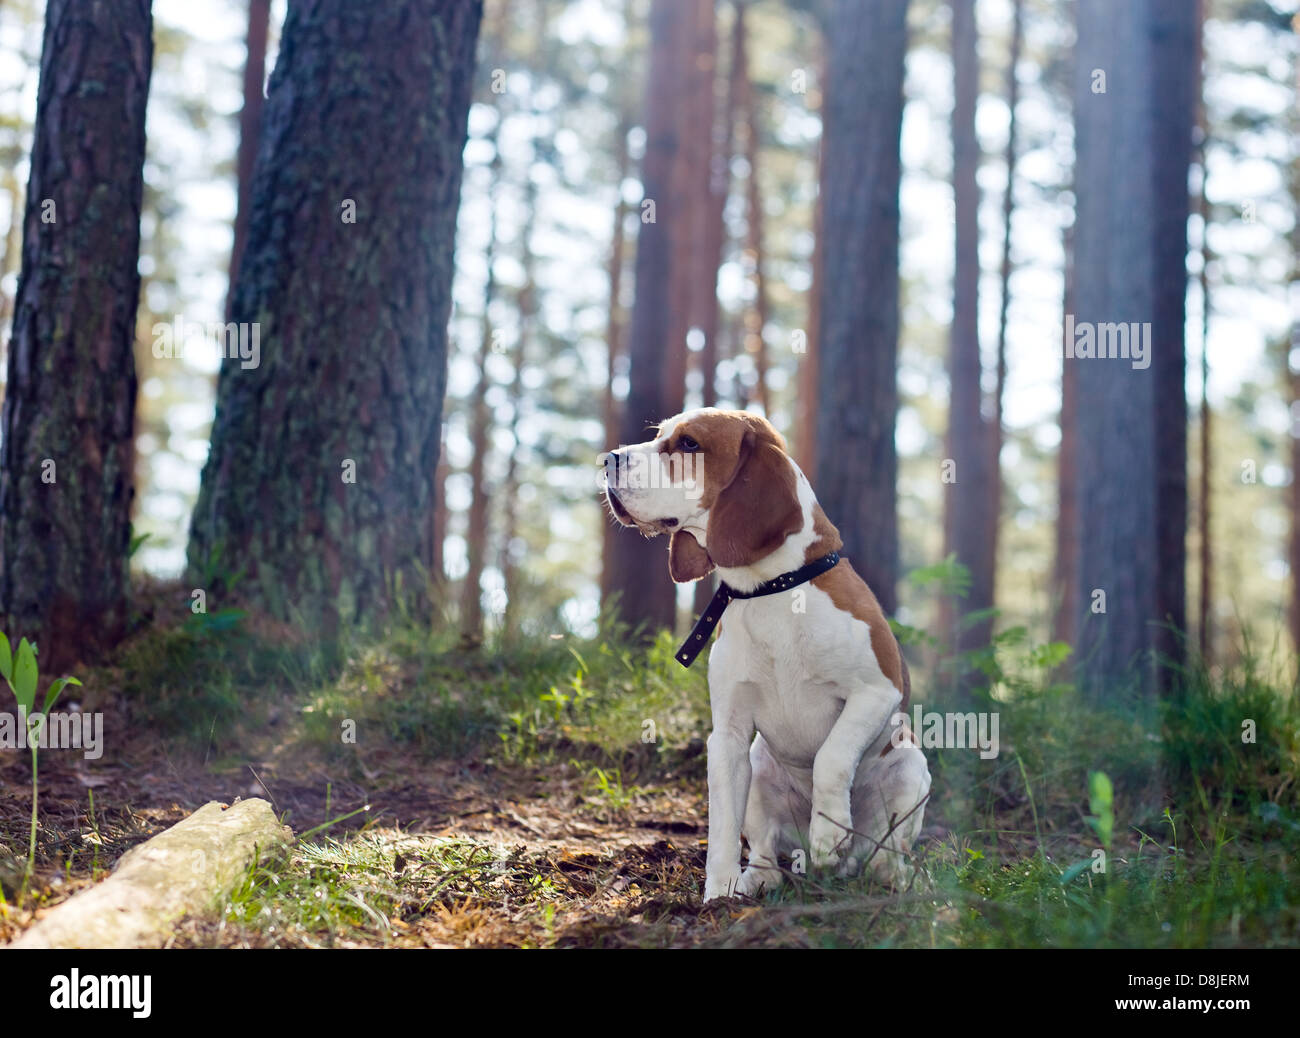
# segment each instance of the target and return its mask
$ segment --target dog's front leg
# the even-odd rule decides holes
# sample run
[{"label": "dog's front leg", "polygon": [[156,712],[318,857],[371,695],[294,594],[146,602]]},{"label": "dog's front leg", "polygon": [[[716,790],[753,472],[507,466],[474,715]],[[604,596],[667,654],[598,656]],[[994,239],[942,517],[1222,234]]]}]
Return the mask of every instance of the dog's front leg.
[{"label": "dog's front leg", "polygon": [[741,877],[741,827],[751,779],[749,742],[752,737],[752,725],[747,732],[742,725],[731,723],[716,727],[707,742],[709,804],[708,839],[704,901],[736,895]]},{"label": "dog's front leg", "polygon": [[839,862],[839,847],[851,840],[852,816],[851,789],[864,752],[880,732],[901,701],[901,694],[890,684],[884,688],[869,685],[851,693],[825,741],[814,757],[809,839],[811,860],[815,867],[833,866]]}]

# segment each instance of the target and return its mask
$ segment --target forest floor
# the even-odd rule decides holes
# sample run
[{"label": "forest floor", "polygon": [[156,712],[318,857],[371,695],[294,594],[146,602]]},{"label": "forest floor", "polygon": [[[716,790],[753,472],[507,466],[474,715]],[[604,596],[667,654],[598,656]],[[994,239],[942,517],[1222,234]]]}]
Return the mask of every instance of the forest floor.
[{"label": "forest floor", "polygon": [[[1002,747],[995,761],[954,749],[929,752],[934,785],[910,888],[890,891],[871,880],[796,876],[765,897],[701,904],[706,828],[704,668],[676,668],[667,638],[648,651],[620,648],[622,638],[542,638],[506,649],[467,649],[412,627],[345,653],[324,654],[269,624],[219,616],[145,628],[110,666],[86,674],[81,708],[105,713],[105,752],[98,761],[52,750],[41,756],[37,866],[32,895],[17,904],[31,810],[28,754],[0,750],[0,944],[107,871],[122,853],[209,802],[263,796],[300,838],[286,855],[253,868],[234,892],[176,926],[172,947],[1167,946],[1300,945],[1300,903],[1290,871],[1300,845],[1295,783],[1300,730],[1296,693],[1227,677],[1195,687],[1177,713],[1159,719],[1098,715],[1040,674],[1009,668],[999,675]],[[1244,761],[1232,740],[1246,715],[1265,733]],[[1089,777],[1100,770],[1115,780],[1113,800],[1099,797]]]}]

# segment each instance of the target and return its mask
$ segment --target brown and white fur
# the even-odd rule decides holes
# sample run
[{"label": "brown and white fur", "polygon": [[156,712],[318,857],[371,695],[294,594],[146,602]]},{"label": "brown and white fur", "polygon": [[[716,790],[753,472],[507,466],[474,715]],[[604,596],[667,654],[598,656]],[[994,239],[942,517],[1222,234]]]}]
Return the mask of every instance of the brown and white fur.
[{"label": "brown and white fur", "polygon": [[[713,731],[708,740],[709,832],[704,900],[774,888],[782,881],[778,861],[807,847],[812,866],[853,874],[869,857],[874,873],[897,886],[908,873],[907,856],[921,829],[930,776],[924,755],[896,714],[906,712],[910,689],[906,664],[875,596],[844,557],[835,567],[798,588],[764,597],[734,600],[727,606],[708,664]],[[715,568],[725,583],[742,592],[841,548],[841,540],[776,430],[759,415],[705,408],[665,420],[650,441],[622,448],[606,456],[607,503],[618,521],[648,534],[670,533],[669,572],[676,583],[700,580]],[[749,842],[748,866],[741,868],[741,836]],[[679,463],[692,454],[693,473],[685,473]]]}]

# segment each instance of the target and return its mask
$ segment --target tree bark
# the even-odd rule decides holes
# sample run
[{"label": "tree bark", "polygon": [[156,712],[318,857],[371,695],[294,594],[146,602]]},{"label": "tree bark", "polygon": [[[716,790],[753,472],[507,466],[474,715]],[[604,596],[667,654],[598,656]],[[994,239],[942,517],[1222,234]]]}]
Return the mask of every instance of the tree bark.
[{"label": "tree bark", "polygon": [[[401,587],[414,588],[430,565],[434,478],[439,455],[455,224],[481,0],[397,0],[374,7],[337,0],[290,6],[266,107],[254,181],[249,237],[237,278],[232,317],[261,332],[260,364],[227,357],[221,369],[211,448],[193,518],[189,556],[192,575],[243,569],[240,594],[274,615],[297,618],[331,636],[339,624],[383,619]],[[218,573],[216,590],[230,586]]]},{"label": "tree bark", "polygon": [[829,72],[826,80],[827,128],[823,145],[826,170],[825,221],[836,233],[825,236],[819,367],[818,445],[815,488],[825,512],[841,531],[846,553],[875,592],[886,612],[895,611],[898,570],[896,495],[897,460],[894,437],[897,408],[896,365],[899,322],[898,292],[900,140],[904,59],[907,45],[906,0],[881,0],[865,5],[856,0],[836,0],[830,19]]},{"label": "tree bark", "polygon": [[139,291],[138,257],[145,146],[145,114],[152,64],[152,20],[149,0],[93,4],[48,0],[31,168],[25,206],[22,269],[17,289],[0,446],[0,622],[12,641],[23,635],[39,642],[44,670],[61,668],[109,649],[125,633],[136,381],[133,348]]},{"label": "tree bark", "polygon": [[249,0],[249,15],[246,42],[246,59],[243,76],[243,103],[240,116],[240,138],[237,155],[237,206],[228,276],[228,288],[224,320],[229,321],[232,300],[240,262],[247,236],[253,173],[259,139],[264,99],[265,65],[270,15],[270,0]]}]

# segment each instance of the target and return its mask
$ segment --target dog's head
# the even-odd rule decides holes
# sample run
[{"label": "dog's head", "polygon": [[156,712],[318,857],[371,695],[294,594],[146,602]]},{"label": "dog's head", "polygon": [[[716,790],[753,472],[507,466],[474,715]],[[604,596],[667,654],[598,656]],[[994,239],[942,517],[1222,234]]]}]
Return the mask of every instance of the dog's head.
[{"label": "dog's head", "polygon": [[606,502],[615,518],[625,526],[637,526],[647,537],[670,532],[670,574],[677,583],[699,580],[715,568],[749,566],[771,553],[804,524],[795,468],[786,451],[785,441],[766,419],[752,413],[704,408],[662,421],[654,439],[610,452],[605,457]]}]

